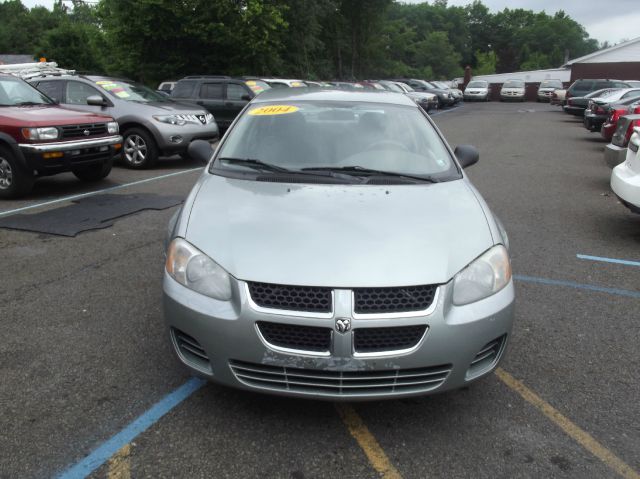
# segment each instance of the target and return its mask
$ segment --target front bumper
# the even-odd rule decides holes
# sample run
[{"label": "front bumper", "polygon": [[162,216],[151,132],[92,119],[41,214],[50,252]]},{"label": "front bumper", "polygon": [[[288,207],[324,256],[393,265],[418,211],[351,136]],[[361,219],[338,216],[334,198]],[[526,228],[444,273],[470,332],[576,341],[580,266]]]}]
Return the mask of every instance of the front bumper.
[{"label": "front bumper", "polygon": [[537,97],[539,101],[551,101],[553,94],[552,90],[548,92],[539,92],[537,93]]},{"label": "front bumper", "polygon": [[[349,290],[334,290],[334,312],[326,317],[307,317],[269,312],[253,306],[244,282],[234,281],[233,299],[229,302],[217,301],[194,292],[176,282],[164,272],[164,313],[174,351],[181,362],[197,374],[218,383],[243,389],[281,395],[340,400],[402,397],[434,393],[461,387],[491,372],[497,365],[504,353],[514,317],[514,288],[512,283],[490,298],[462,307],[453,306],[451,300],[451,283],[440,286],[434,305],[424,315],[389,318],[363,318],[351,313],[352,300]],[[285,350],[268,344],[259,333],[256,325],[258,321],[329,328],[333,330],[330,351],[325,354]],[[410,350],[370,354],[354,353],[353,332],[359,328],[408,326],[427,325],[428,329],[418,344]],[[178,335],[184,333],[196,341],[206,357],[193,356],[179,345]],[[484,347],[496,339],[500,341],[494,359],[478,368],[478,355]],[[429,384],[407,383],[407,375],[418,374],[417,370],[426,368],[438,378]],[[336,318],[351,319],[352,331],[340,334],[335,330]],[[384,387],[372,386],[371,381],[387,381]],[[243,371],[254,379],[248,380]]]},{"label": "front bumper", "polygon": [[634,171],[631,166],[631,160],[627,160],[615,167],[612,172],[611,179],[611,187],[614,192],[623,203],[626,206],[632,211],[636,213],[640,213],[640,171]]},{"label": "front bumper", "polygon": [[[111,162],[117,155],[121,154],[122,137],[118,135],[106,137],[69,141],[18,145],[26,166],[30,170],[37,172],[37,176],[45,176],[67,171],[72,171],[75,167]],[[46,155],[51,156],[46,159]]]},{"label": "front bumper", "polygon": [[571,114],[577,116],[583,116],[586,108],[587,107],[568,105],[568,104],[563,106],[563,109],[566,113]]},{"label": "front bumper", "polygon": [[205,125],[199,124],[172,125],[167,123],[155,122],[150,128],[152,132],[160,150],[165,154],[181,153],[186,151],[190,143],[196,139],[200,139],[212,142],[219,138],[219,130],[217,125],[214,121]]},{"label": "front bumper", "polygon": [[593,131],[599,131],[601,127],[607,119],[607,115],[598,115],[591,113],[585,113],[583,123],[586,129]]},{"label": "front bumper", "polygon": [[468,100],[486,100],[488,97],[488,92],[477,93],[465,92],[464,91],[463,97],[465,101]]},{"label": "front bumper", "polygon": [[625,161],[627,152],[627,147],[620,147],[611,143],[606,145],[604,152],[604,157],[605,161],[610,168],[614,168]]}]

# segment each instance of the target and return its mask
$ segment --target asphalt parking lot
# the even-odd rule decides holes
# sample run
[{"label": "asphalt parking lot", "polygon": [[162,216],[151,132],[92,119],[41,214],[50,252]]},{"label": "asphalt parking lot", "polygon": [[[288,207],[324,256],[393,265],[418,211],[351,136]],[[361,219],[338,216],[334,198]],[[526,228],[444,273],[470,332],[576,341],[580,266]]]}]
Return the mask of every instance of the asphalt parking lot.
[{"label": "asphalt parking lot", "polygon": [[[392,401],[340,404],[263,396],[194,381],[173,357],[161,317],[161,280],[165,226],[177,207],[140,212],[117,219],[112,226],[67,237],[0,228],[0,324],[3,330],[0,352],[2,426],[0,430],[0,478],[82,477],[183,477],[366,478],[567,477],[571,478],[640,477],[640,266],[581,259],[577,255],[639,261],[640,218],[619,204],[609,188],[609,169],[603,160],[604,143],[559,109],[545,104],[501,104],[468,104],[433,115],[451,145],[472,143],[481,151],[480,162],[468,170],[474,183],[509,232],[517,295],[517,317],[508,353],[499,370],[468,388],[438,395]],[[39,181],[28,199],[0,203],[0,219],[17,214],[52,212],[69,204],[65,198],[107,188],[110,194],[186,195],[201,171],[199,164],[166,159],[155,170],[133,171],[117,168],[101,185],[86,186],[67,173]]]}]

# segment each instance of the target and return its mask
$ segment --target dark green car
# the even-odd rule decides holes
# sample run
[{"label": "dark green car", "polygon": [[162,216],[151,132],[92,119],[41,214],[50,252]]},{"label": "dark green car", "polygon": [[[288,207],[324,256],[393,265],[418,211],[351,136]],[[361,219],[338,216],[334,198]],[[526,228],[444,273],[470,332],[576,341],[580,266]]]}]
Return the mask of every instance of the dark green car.
[{"label": "dark green car", "polygon": [[263,91],[271,87],[265,82],[257,79],[233,78],[226,76],[217,76],[199,75],[197,76],[188,76],[178,81],[171,94],[171,98],[180,101],[187,101],[200,105],[213,114],[218,125],[221,130],[228,128],[235,118],[250,100]]}]

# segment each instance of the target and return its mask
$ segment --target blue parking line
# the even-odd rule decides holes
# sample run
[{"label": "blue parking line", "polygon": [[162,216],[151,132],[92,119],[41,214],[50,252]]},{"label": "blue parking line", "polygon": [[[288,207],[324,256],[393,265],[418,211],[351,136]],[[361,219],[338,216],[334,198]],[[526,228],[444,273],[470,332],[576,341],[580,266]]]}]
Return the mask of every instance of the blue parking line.
[{"label": "blue parking line", "polygon": [[73,195],[57,199],[31,205],[11,210],[0,211],[0,217],[7,216],[32,209],[59,203],[73,200],[95,195],[128,187],[142,184],[157,180],[164,179],[203,169],[202,167],[198,167],[162,175],[122,184],[102,189],[80,194]]},{"label": "blue parking line", "polygon": [[562,286],[591,291],[611,294],[635,298],[640,298],[640,291],[627,290],[615,288],[602,287],[593,285],[578,283],[570,281],[559,280],[519,275],[513,275],[514,279],[524,282],[528,282],[556,286]]},{"label": "blue parking line", "polygon": [[207,381],[194,377],[162,399],[119,432],[105,442],[83,459],[56,477],[60,479],[74,479],[85,478],[103,464],[119,450],[138,436],[184,400],[202,387]]},{"label": "blue parking line", "polygon": [[593,256],[580,254],[576,254],[577,258],[582,259],[595,261],[611,263],[632,266],[636,266],[640,267],[640,261],[635,261],[625,260],[612,258]]}]

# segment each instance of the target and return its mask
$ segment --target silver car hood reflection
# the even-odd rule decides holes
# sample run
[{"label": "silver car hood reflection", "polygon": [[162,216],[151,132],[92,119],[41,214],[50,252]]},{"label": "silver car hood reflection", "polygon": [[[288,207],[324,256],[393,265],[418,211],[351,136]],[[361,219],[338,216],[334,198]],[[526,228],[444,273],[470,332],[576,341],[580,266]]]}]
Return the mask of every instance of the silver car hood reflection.
[{"label": "silver car hood reflection", "polygon": [[282,284],[337,287],[398,286],[445,283],[476,257],[493,245],[491,233],[482,208],[465,179],[435,184],[375,186],[359,185],[294,184],[250,181],[205,174],[189,217],[186,239],[213,259],[237,279]]}]

